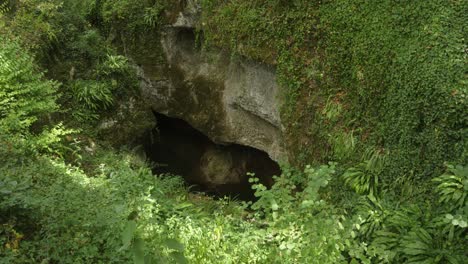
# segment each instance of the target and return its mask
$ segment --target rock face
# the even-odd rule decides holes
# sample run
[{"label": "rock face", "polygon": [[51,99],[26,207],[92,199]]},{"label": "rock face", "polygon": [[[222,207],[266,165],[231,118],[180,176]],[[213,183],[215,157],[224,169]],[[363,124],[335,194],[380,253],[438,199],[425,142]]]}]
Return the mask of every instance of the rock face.
[{"label": "rock face", "polygon": [[[160,38],[162,49],[165,59],[165,63],[156,62],[149,59],[138,61],[142,83],[142,93],[154,111],[185,120],[192,126],[206,135],[215,143],[227,145],[233,143],[252,147],[266,152],[275,161],[286,160],[286,154],[282,146],[282,128],[279,111],[280,105],[280,88],[276,81],[276,73],[273,67],[255,62],[242,58],[233,58],[228,54],[218,51],[204,51],[199,48],[195,27],[200,11],[196,2],[188,0],[184,10],[178,14],[175,22],[171,25],[165,27]],[[218,157],[210,159],[223,159],[222,154]],[[213,181],[223,181],[215,177]],[[207,162],[208,166],[212,163]]]}]

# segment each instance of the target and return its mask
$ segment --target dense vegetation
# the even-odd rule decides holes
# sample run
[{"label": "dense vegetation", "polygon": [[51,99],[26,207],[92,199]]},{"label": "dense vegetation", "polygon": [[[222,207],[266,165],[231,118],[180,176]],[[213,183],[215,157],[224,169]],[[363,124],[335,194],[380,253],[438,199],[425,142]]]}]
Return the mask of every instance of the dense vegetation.
[{"label": "dense vegetation", "polygon": [[[228,199],[217,200],[189,192],[179,176],[153,176],[150,163],[131,149],[138,134],[155,125],[144,115],[148,109],[139,104],[138,79],[126,52],[141,39],[157,36],[160,27],[172,19],[171,14],[180,9],[184,1],[132,0],[0,0],[0,262],[11,263],[385,263],[467,263],[468,169],[466,150],[467,120],[466,37],[467,1],[361,1],[203,0],[200,32],[204,49],[226,49],[234,56],[243,56],[275,65],[284,91],[284,105],[282,112],[291,159],[271,189],[264,188],[253,175],[251,181],[258,198],[256,202],[242,203]],[[102,123],[114,123],[111,130]]]}]

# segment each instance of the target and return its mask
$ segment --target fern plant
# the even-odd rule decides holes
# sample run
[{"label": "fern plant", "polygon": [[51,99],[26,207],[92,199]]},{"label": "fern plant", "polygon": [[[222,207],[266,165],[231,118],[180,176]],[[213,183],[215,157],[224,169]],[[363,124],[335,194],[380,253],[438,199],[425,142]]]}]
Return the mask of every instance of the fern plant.
[{"label": "fern plant", "polygon": [[[403,237],[400,245],[404,262],[413,264],[420,263],[438,263],[463,264],[468,260],[465,254],[459,249],[459,245],[454,246],[447,242],[447,238],[445,237],[435,229],[428,229],[420,227],[415,227]],[[462,240],[458,242],[463,243]]]},{"label": "fern plant", "polygon": [[9,12],[10,8],[9,5],[9,1],[4,1],[0,2],[0,17],[8,12]]},{"label": "fern plant", "polygon": [[436,191],[440,196],[439,201],[454,209],[458,209],[467,206],[468,201],[467,197],[468,191],[468,166],[460,166],[462,165],[455,166],[449,165],[446,173],[440,176],[433,179],[433,182],[437,183]]},{"label": "fern plant", "polygon": [[372,172],[367,169],[368,167],[365,162],[359,164],[355,167],[350,168],[344,173],[343,177],[346,184],[356,191],[356,193],[363,195],[370,195],[374,196],[377,192],[378,180],[378,175]]},{"label": "fern plant", "polygon": [[112,91],[107,83],[100,82],[92,80],[77,80],[72,87],[73,94],[78,102],[82,103],[85,107],[91,110],[105,109],[111,106],[113,102],[113,98]]},{"label": "fern plant", "polygon": [[119,55],[113,55],[107,54],[106,59],[102,64],[98,66],[96,73],[97,76],[109,76],[113,74],[124,74],[128,71],[130,67],[128,59],[126,57]]},{"label": "fern plant", "polygon": [[378,192],[379,176],[383,171],[386,158],[386,155],[381,153],[378,149],[373,151],[368,151],[363,155],[365,161],[361,162],[357,166],[349,168],[343,175],[346,184],[356,191],[356,193],[363,195],[367,195],[375,197],[378,197]]},{"label": "fern plant", "polygon": [[153,7],[149,7],[145,8],[145,12],[143,17],[146,25],[151,28],[156,28],[154,27],[158,26],[161,21],[160,17],[165,7],[161,2],[157,2]]},{"label": "fern plant", "polygon": [[25,52],[18,44],[6,38],[0,37],[0,128],[5,133],[23,133],[27,132],[29,127],[43,115],[50,113],[56,110],[57,106],[55,102],[58,83],[44,80],[43,73],[38,72],[31,56]]},{"label": "fern plant", "polygon": [[395,262],[402,262],[403,254],[401,250],[406,248],[402,243],[403,238],[409,231],[415,227],[421,226],[421,220],[420,218],[423,212],[417,205],[409,205],[411,206],[406,206],[387,211],[386,217],[380,228],[373,233],[373,239],[371,243],[371,248],[375,249],[380,257]]}]

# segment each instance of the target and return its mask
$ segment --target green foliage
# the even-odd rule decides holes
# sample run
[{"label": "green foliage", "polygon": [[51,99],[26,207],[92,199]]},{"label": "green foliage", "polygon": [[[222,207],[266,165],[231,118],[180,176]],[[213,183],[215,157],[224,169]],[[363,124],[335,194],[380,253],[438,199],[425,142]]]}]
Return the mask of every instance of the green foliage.
[{"label": "green foliage", "polygon": [[333,151],[333,158],[339,161],[349,161],[352,157],[356,149],[357,141],[353,131],[349,132],[337,132],[330,134],[329,138],[329,142],[332,147]]},{"label": "green foliage", "polygon": [[[45,152],[56,154],[51,147],[59,145],[63,136],[71,133],[74,131],[64,128],[62,124],[53,125],[50,121],[50,115],[59,108],[55,101],[57,97],[57,90],[59,86],[57,82],[46,80],[43,73],[39,71],[30,55],[15,42],[4,37],[0,37],[0,141],[2,146],[0,149],[0,158],[5,161],[19,157],[24,158],[28,155],[34,154],[34,151]],[[47,123],[54,127],[47,129],[42,126]]]},{"label": "green foliage", "polygon": [[92,75],[99,80],[91,79],[86,80],[80,79],[75,80],[70,83],[72,95],[76,104],[81,111],[74,111],[74,113],[79,119],[84,118],[94,119],[98,117],[98,113],[111,108],[116,98],[120,95],[125,94],[124,90],[128,87],[121,87],[128,84],[125,79],[127,75],[131,75],[130,67],[128,61],[125,57],[117,55],[107,55],[106,59],[101,63],[97,65]]},{"label": "green foliage", "polygon": [[[373,2],[365,1],[287,1],[232,1],[204,0],[203,5],[203,28],[208,45],[226,48],[236,53],[276,65],[280,84],[285,88],[283,117],[286,127],[286,140],[290,149],[301,153],[298,163],[322,162],[331,154],[345,163],[354,161],[353,153],[370,148],[382,148],[388,151],[388,166],[392,168],[384,171],[383,181],[388,183],[410,171],[414,172],[413,176],[427,179],[440,170],[444,161],[463,159],[466,134],[466,98],[467,84],[464,72],[464,52],[466,48],[464,41],[463,25],[466,18],[466,1],[455,1],[448,4],[444,1],[436,0],[409,3],[388,1]],[[353,138],[346,139],[343,134],[353,130]],[[338,139],[344,142],[352,141],[343,146]]]},{"label": "green foliage", "polygon": [[3,37],[0,40],[0,123],[0,127],[4,133],[25,133],[31,125],[38,120],[38,118],[52,112],[58,108],[55,102],[58,83],[50,81],[45,81],[42,73],[38,72],[31,57],[20,48],[18,44]]},{"label": "green foliage", "polygon": [[[447,4],[442,1],[431,1],[395,4],[391,1],[382,1],[378,3],[359,1],[333,1],[321,8],[321,20],[326,34],[323,43],[326,54],[325,69],[330,73],[327,81],[329,89],[345,93],[349,107],[347,119],[359,118],[361,127],[368,126],[375,142],[390,151],[388,163],[392,168],[385,173],[393,178],[413,169],[420,177],[426,177],[438,170],[444,161],[459,158],[463,147],[463,124],[466,120],[462,113],[466,105],[466,83],[463,71],[462,55],[466,45],[462,43],[463,35],[459,26],[464,23],[463,0]],[[392,13],[385,10],[394,10]]]},{"label": "green foliage", "polygon": [[[276,178],[274,186],[269,190],[259,183],[257,178],[250,178],[256,191],[255,195],[260,198],[250,207],[257,211],[258,217],[264,217],[265,224],[268,232],[273,232],[271,240],[280,247],[271,249],[273,254],[264,263],[337,263],[344,260],[341,252],[345,247],[343,240],[347,237],[344,231],[344,217],[334,213],[335,209],[320,198],[319,192],[321,188],[326,187],[335,171],[335,163],[318,167],[307,166],[303,172],[284,167],[282,175]],[[297,190],[301,186],[303,190]]]},{"label": "green foliage", "polygon": [[433,179],[434,182],[438,183],[437,188],[437,192],[440,197],[440,202],[447,204],[448,207],[452,207],[456,209],[462,208],[468,206],[468,201],[467,197],[468,191],[468,167],[459,165],[457,167],[449,165],[447,173]]},{"label": "green foliage", "polygon": [[[59,25],[53,22],[57,20],[58,9],[62,7],[61,1],[53,0],[22,0],[18,1],[8,0],[2,1],[3,11],[0,15],[0,23],[4,24],[0,29],[0,33],[21,42],[22,45],[34,53],[40,54],[42,56],[46,56],[46,51],[52,47],[56,42],[61,30]],[[4,12],[8,10],[10,12]]]},{"label": "green foliage", "polygon": [[10,10],[9,2],[7,1],[3,1],[5,2],[0,3],[0,16],[7,14]]},{"label": "green foliage", "polygon": [[[356,239],[348,247],[350,256],[365,263],[465,263],[468,257],[464,251],[464,230],[450,222],[454,217],[450,215],[443,216],[439,208],[426,204],[412,204],[396,205],[388,201],[367,200],[362,201],[359,207],[358,216],[355,220],[352,236]],[[455,224],[465,224],[459,215]]]},{"label": "green foliage", "polygon": [[[351,263],[465,263],[467,259],[464,247],[466,217],[464,165],[433,180],[439,184],[435,193],[429,187],[430,179],[442,171],[444,161],[466,164],[466,131],[467,85],[464,62],[466,47],[463,25],[466,20],[466,1],[445,2],[438,0],[418,2],[370,1],[254,1],[232,1],[204,0],[202,29],[205,34],[206,45],[230,50],[234,54],[238,54],[275,65],[280,83],[285,89],[283,114],[282,119],[286,127],[286,142],[291,153],[296,154],[292,161],[300,165],[312,162],[319,163],[330,159],[341,161],[343,174],[332,180],[331,196],[361,200],[359,207],[349,201],[338,201],[353,212],[353,224],[344,250]],[[287,179],[276,179],[279,190],[276,196],[261,186],[257,187],[263,211],[282,208],[276,200],[293,200],[287,189],[303,189],[305,183],[294,179],[301,173],[286,170]],[[352,188],[360,197],[349,195],[342,184]],[[440,195],[440,204],[435,201],[436,194]]]},{"label": "green foliage", "polygon": [[379,196],[378,188],[379,182],[379,178],[384,170],[386,155],[381,153],[378,151],[368,151],[363,158],[364,162],[360,163],[355,167],[349,168],[343,175],[343,179],[345,180],[345,184],[349,185],[352,188],[359,194],[363,194],[368,195],[375,197]]},{"label": "green foliage", "polygon": [[[99,132],[96,128],[102,120],[119,112],[119,120],[113,124],[123,127],[127,127],[128,134],[151,124],[145,119],[133,130],[132,126],[138,118],[142,119],[147,109],[139,103],[137,90],[138,82],[135,71],[126,57],[117,54],[116,48],[110,45],[111,38],[102,35],[102,3],[93,0],[81,1],[48,1],[25,0],[11,2],[13,12],[0,19],[7,25],[4,29],[7,35],[17,38],[22,45],[31,49],[41,66],[48,68],[48,75],[61,82],[59,103],[63,106],[61,111],[67,113],[67,117],[64,123],[69,126],[78,126],[82,128],[82,133],[95,135]],[[53,31],[54,36],[53,40],[46,41],[41,30],[42,24],[46,24],[49,29]],[[130,107],[120,108],[128,101],[136,102]],[[122,132],[122,137],[115,142],[121,142],[125,137]],[[34,37],[30,34],[37,34],[41,36]],[[92,25],[100,26],[99,29]]]},{"label": "green foliage", "polygon": [[166,7],[166,1],[162,0],[147,0],[143,1],[131,0],[119,0],[115,1],[102,1],[101,4],[102,11],[101,11],[103,22],[109,27],[115,27],[125,31],[129,34],[138,34],[157,27],[162,21],[162,13]]},{"label": "green foliage", "polygon": [[[258,200],[242,205],[228,199],[214,200],[202,195],[189,193],[181,178],[168,175],[154,176],[145,161],[128,152],[103,148],[99,135],[120,143],[129,141],[125,134],[136,136],[147,127],[137,90],[138,80],[130,61],[111,44],[116,42],[124,54],[139,40],[158,43],[156,31],[166,19],[174,19],[167,10],[180,8],[181,2],[120,0],[116,1],[58,1],[20,0],[0,2],[0,188],[0,258],[7,263],[381,263],[467,263],[466,243],[467,217],[466,120],[466,78],[464,64],[466,45],[462,26],[466,18],[464,1],[445,2],[437,0],[415,2],[375,1],[287,1],[279,0],[239,1],[202,0],[204,14],[200,25],[206,49],[217,46],[276,66],[280,83],[285,88],[283,118],[286,128],[286,141],[298,164],[320,163],[329,159],[339,160],[341,165],[304,166],[304,170],[286,165],[269,190],[254,177],[250,179]],[[433,179],[434,190],[427,188],[431,175],[438,175],[445,161],[462,165],[448,167],[447,172]],[[47,80],[40,67],[48,68],[47,77],[61,82]],[[74,135],[70,127],[80,127],[80,135]]]},{"label": "green foliage", "polygon": [[[348,248],[350,256],[365,263],[465,263],[468,259],[465,250],[464,241],[466,237],[467,219],[466,203],[461,204],[459,198],[463,197],[463,186],[460,186],[458,177],[463,177],[464,166],[449,166],[448,172],[432,181],[439,183],[434,193],[428,196],[439,194],[441,203],[414,200],[395,202],[388,196],[377,199],[370,195],[361,198],[360,205],[356,207],[357,213],[353,224],[354,228],[352,236],[361,243],[352,242]],[[446,204],[447,200],[451,203]]]},{"label": "green foliage", "polygon": [[85,107],[94,110],[105,109],[111,106],[113,101],[113,97],[112,92],[108,87],[107,83],[100,83],[93,81],[78,80],[74,82],[72,89],[74,95],[76,98],[78,103],[84,104]]}]

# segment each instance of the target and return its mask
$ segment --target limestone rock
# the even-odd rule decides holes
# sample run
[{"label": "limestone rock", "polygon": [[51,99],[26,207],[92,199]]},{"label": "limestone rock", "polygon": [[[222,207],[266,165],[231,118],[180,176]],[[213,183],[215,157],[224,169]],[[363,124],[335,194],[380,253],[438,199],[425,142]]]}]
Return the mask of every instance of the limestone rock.
[{"label": "limestone rock", "polygon": [[200,11],[196,1],[187,1],[186,8],[178,14],[176,21],[171,25],[165,27],[160,39],[166,61],[164,65],[148,60],[139,61],[142,92],[147,103],[156,111],[172,117],[183,119],[217,143],[227,145],[233,143],[252,147],[267,152],[271,158],[277,161],[286,160],[287,156],[282,144],[282,128],[279,110],[280,106],[280,87],[277,83],[275,69],[271,66],[248,60],[244,58],[233,58],[228,54],[221,51],[209,51],[201,50],[197,44],[196,27]]}]

